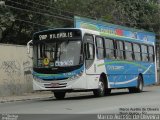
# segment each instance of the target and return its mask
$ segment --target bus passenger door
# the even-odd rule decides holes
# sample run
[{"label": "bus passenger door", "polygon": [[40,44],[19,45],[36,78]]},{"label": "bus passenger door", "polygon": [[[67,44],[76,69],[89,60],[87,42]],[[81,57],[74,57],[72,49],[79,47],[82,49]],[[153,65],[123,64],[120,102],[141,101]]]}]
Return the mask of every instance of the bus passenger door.
[{"label": "bus passenger door", "polygon": [[95,67],[93,63],[94,63],[95,56],[95,52],[94,39],[93,35],[85,34],[84,37],[84,46],[85,60],[85,66],[86,74],[94,74],[95,72]]}]

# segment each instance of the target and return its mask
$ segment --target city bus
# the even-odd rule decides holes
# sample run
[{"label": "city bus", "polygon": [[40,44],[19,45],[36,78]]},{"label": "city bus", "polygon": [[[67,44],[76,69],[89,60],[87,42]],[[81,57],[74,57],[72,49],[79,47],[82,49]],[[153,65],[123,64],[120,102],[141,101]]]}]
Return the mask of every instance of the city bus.
[{"label": "city bus", "polygon": [[37,32],[33,36],[32,40],[27,44],[28,50],[31,42],[33,46],[33,89],[41,91],[52,91],[57,99],[63,99],[68,91],[69,92],[92,91],[95,96],[99,97],[110,94],[112,89],[127,88],[130,93],[134,93],[143,91],[143,86],[155,84],[157,81],[155,49],[155,34],[153,33],[111,24],[107,23],[99,22],[93,20],[87,19],[77,18],[76,28],[61,28],[53,29]]}]

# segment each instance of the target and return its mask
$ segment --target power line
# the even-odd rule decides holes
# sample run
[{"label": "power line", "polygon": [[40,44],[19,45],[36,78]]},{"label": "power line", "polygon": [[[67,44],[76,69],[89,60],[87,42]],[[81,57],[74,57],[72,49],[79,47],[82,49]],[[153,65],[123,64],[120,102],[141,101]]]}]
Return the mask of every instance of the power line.
[{"label": "power line", "polygon": [[[25,9],[14,7],[15,6],[5,5],[8,7],[19,10],[30,12],[38,14],[43,15],[54,17],[59,18],[65,20],[73,21],[73,19],[69,19],[58,16],[45,13],[44,14],[39,12],[34,11]],[[152,24],[150,25],[154,24],[158,24],[156,23],[136,23],[139,24]],[[125,22],[121,22],[124,23],[133,24],[135,23]],[[10,1],[11,0],[9,0],[9,1]],[[13,2],[13,1],[12,0],[12,2]],[[19,2],[19,4],[20,4],[20,3]],[[34,8],[34,7],[33,6],[33,8]],[[158,36],[159,36],[159,35],[158,34]]]},{"label": "power line", "polygon": [[[117,22],[121,24],[130,24],[130,25],[142,24],[143,25],[144,24],[145,25],[146,24],[146,25],[149,24],[149,25],[152,25],[157,23],[131,23],[131,22]],[[16,3],[16,4],[23,5],[23,6],[26,6],[26,5],[23,4],[18,2],[15,2],[10,0],[6,0],[12,2],[12,3]],[[74,19],[67,16],[64,16],[64,15],[57,15],[61,17],[68,18],[68,19]],[[29,7],[29,8],[33,8],[38,10],[42,10],[38,8],[32,7],[31,6],[27,6],[27,7]],[[30,1],[26,1],[32,3],[39,5],[39,4]],[[50,13],[51,11],[48,11],[48,10],[43,10],[43,11],[49,12]],[[42,5],[46,7],[49,7],[49,6]],[[56,13],[55,16],[57,16]],[[52,7],[50,7],[51,8],[53,9]],[[41,5],[41,4],[40,4]],[[54,8],[55,9],[55,8]],[[62,11],[62,10],[61,10]],[[52,15],[53,15],[53,14]]]},{"label": "power line", "polygon": [[68,11],[63,11],[63,10],[51,7],[43,3],[39,3],[39,0],[38,3],[28,0],[24,0],[27,2],[34,3],[32,4],[38,5],[49,8],[60,11],[66,13],[68,13],[72,15],[79,15],[79,14]]},{"label": "power line", "polygon": [[[39,10],[37,11],[42,11],[46,12],[51,13],[51,11],[39,9],[39,8],[28,6],[18,2],[10,1],[12,0],[6,0],[12,2],[13,3],[27,7],[31,8],[34,9],[32,8]],[[73,19],[67,16],[54,14],[49,14],[52,15],[57,16],[69,19]]]},{"label": "power line", "polygon": [[49,13],[43,13],[30,10],[20,8],[8,5],[5,5],[5,6],[10,8],[13,9],[24,11],[33,13],[41,15],[53,17],[65,20],[69,21],[73,21],[73,19],[65,18],[60,16],[48,14]]},{"label": "power line", "polygon": [[[82,16],[81,14],[75,13],[70,11],[66,11],[65,9],[65,11],[60,9],[51,7],[45,4],[46,3],[40,3],[38,0],[38,3],[28,0],[25,1],[28,2],[32,3],[36,5],[39,5],[45,7],[53,9],[51,10],[56,10],[60,11],[64,13],[67,13],[74,16],[76,15],[77,16]],[[86,16],[83,15],[84,18],[85,17],[92,19],[94,18],[92,17],[91,17],[84,15]]]},{"label": "power line", "polygon": [[[37,14],[48,16],[59,18],[64,20],[73,21],[73,19],[70,19],[59,16],[49,14],[45,13],[42,13],[30,10],[19,8],[12,6],[8,5],[4,5],[6,6],[10,8],[11,8],[24,11],[31,12]],[[156,23],[137,23],[138,24],[145,24],[143,25],[148,24],[154,25],[152,24],[158,24]],[[131,24],[135,24],[135,23],[127,22],[118,22],[120,23],[124,23],[122,24],[126,23]]]},{"label": "power line", "polygon": [[53,27],[40,24],[39,23],[35,23],[33,22],[20,19],[16,19],[15,17],[15,20],[27,23],[32,24],[39,26],[50,28],[54,28]]},{"label": "power line", "polygon": [[[25,23],[30,23],[30,24],[33,24],[38,26],[47,27],[47,28],[55,28],[51,26],[46,26],[47,25],[39,24],[39,23],[31,22],[31,21],[26,21],[27,20],[17,19],[17,18],[13,18],[18,21],[25,22]],[[5,17],[7,18],[7,16],[4,16],[4,15],[0,14],[0,16]],[[8,18],[9,18],[9,17]]]},{"label": "power line", "polygon": [[[61,12],[69,14],[73,16],[75,15],[79,15],[72,12],[66,11],[65,11],[55,8],[49,6],[44,4],[41,4],[37,2],[37,3],[29,0],[25,0],[25,2],[31,3],[36,5],[48,8],[51,8],[49,9],[60,11],[58,12],[63,13]],[[6,1],[10,1],[12,0],[8,0]],[[14,2],[13,0],[12,2]]]},{"label": "power line", "polygon": [[[40,0],[34,0],[38,2],[35,2],[43,5],[48,6],[46,3],[42,2],[38,1]],[[26,0],[28,1],[30,0]]]},{"label": "power line", "polygon": [[[138,24],[147,25],[147,24],[151,25],[158,24],[156,23],[138,23],[124,22],[120,22],[120,21],[117,23],[123,24],[127,24],[134,25]],[[65,19],[73,21],[73,18],[67,18],[67,16],[59,15],[58,16],[53,14],[45,14],[50,16],[57,17],[62,18],[63,16],[63,20],[64,19],[67,20]],[[27,6],[20,3],[9,0],[7,0],[17,4],[25,6]],[[33,8],[38,10],[42,10],[41,9],[33,7],[28,6],[26,7]],[[34,12],[37,14],[43,14],[38,12],[39,13],[35,12],[37,11],[31,11]],[[32,10],[23,9],[24,10],[30,11]],[[43,11],[49,12],[51,11],[44,10]],[[23,8],[20,8],[14,7],[18,9],[22,9]],[[5,5],[8,6],[10,5]],[[13,7],[13,6],[12,5],[12,7]],[[54,15],[55,16],[53,16],[53,15]]]}]

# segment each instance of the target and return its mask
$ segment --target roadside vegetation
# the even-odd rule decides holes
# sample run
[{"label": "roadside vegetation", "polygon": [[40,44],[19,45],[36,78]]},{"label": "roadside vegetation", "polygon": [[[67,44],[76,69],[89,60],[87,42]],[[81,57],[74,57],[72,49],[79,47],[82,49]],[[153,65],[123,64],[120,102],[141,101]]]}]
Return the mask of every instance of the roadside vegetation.
[{"label": "roadside vegetation", "polygon": [[115,24],[122,25],[129,27],[132,27],[148,31],[155,32],[158,40],[160,37],[160,2],[157,0],[45,0],[47,1],[41,0],[4,0],[0,2],[0,43],[4,43],[15,44],[25,45],[31,38],[33,33],[40,30],[55,28],[66,27],[74,27],[74,16],[78,16],[90,18]]}]

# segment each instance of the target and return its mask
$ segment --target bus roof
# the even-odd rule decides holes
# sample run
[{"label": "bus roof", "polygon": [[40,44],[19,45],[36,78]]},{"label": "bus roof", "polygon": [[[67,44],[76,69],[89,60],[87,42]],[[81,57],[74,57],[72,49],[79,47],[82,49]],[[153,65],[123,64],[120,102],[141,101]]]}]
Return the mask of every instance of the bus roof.
[{"label": "bus roof", "polygon": [[98,21],[86,18],[78,17],[76,16],[74,19],[75,28],[83,28],[92,30],[97,31],[101,34],[100,35],[109,37],[117,39],[121,39],[126,40],[124,39],[136,40],[141,42],[145,42],[148,43],[146,42],[153,43],[154,45],[155,41],[155,34],[153,32],[149,32],[137,29],[125,27],[124,26],[116,25],[108,23],[102,22],[103,21]]},{"label": "bus roof", "polygon": [[142,29],[138,29],[124,26],[114,24],[101,21],[93,20],[88,18],[78,17],[80,16],[75,16],[74,18],[75,22],[74,25],[75,23],[75,28],[77,28],[76,23],[76,19],[78,21],[79,20],[84,22],[85,23],[89,23],[93,25],[96,24],[100,24],[102,26],[108,26],[116,28],[120,28],[121,29],[130,31],[135,32],[141,32],[150,34],[155,35],[155,33],[153,32],[146,31]]}]

